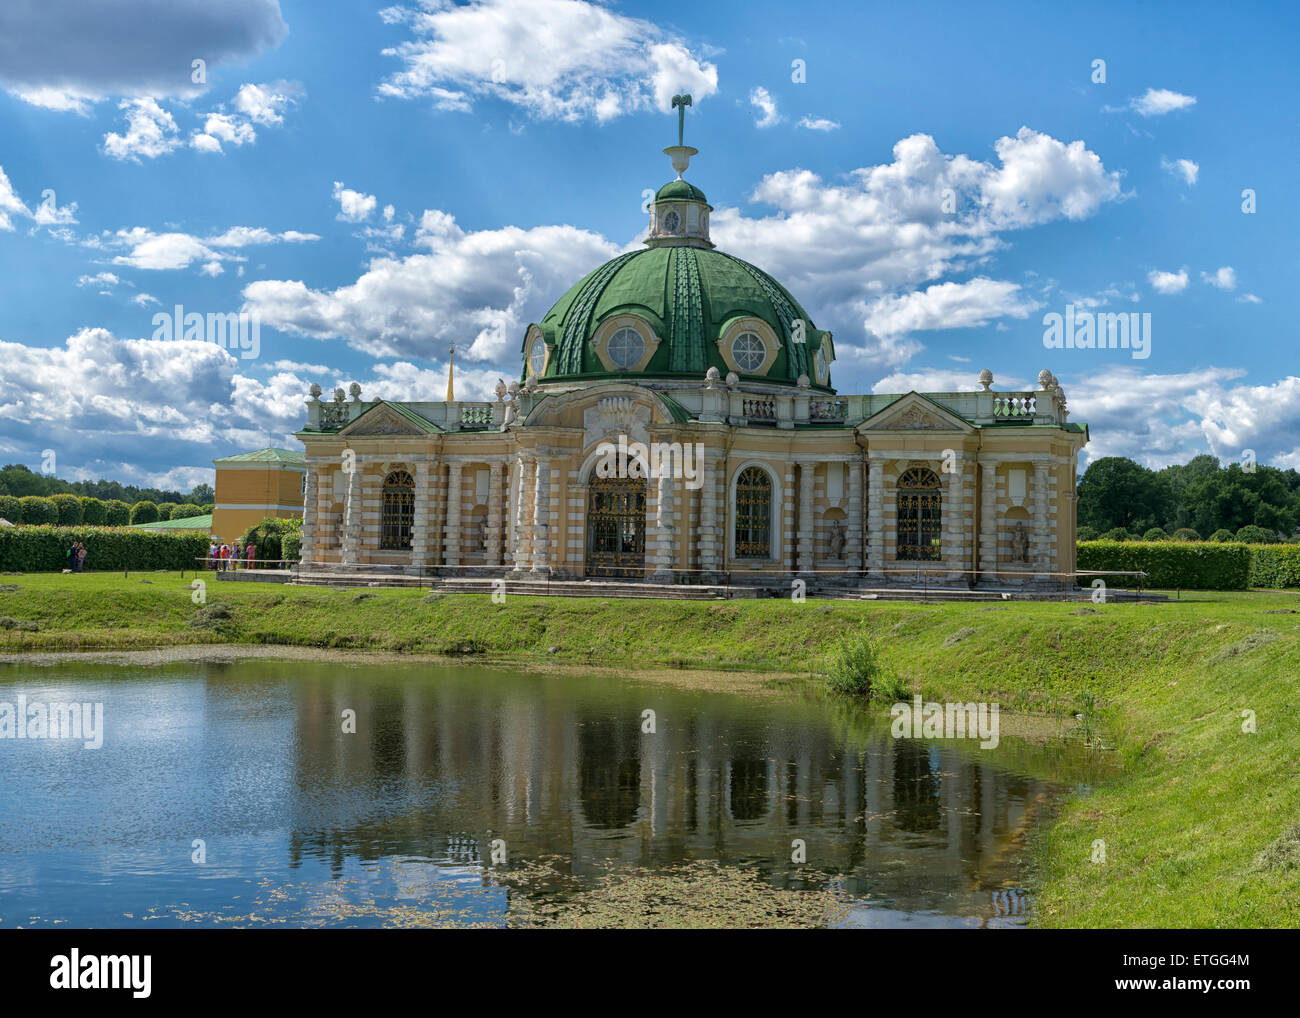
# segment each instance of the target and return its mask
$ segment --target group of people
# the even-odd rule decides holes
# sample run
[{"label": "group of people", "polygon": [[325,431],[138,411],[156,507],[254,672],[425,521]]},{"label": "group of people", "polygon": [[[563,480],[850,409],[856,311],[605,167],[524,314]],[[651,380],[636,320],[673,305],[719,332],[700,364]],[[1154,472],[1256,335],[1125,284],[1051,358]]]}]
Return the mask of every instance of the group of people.
[{"label": "group of people", "polygon": [[[238,567],[241,553],[238,545],[231,546],[225,543],[218,544],[211,543],[209,552],[210,568],[220,571],[226,571]],[[254,568],[256,552],[255,543],[249,542],[244,553],[247,568]]]},{"label": "group of people", "polygon": [[66,556],[68,563],[68,569],[73,572],[83,571],[88,549],[79,541],[72,542],[67,550]]}]

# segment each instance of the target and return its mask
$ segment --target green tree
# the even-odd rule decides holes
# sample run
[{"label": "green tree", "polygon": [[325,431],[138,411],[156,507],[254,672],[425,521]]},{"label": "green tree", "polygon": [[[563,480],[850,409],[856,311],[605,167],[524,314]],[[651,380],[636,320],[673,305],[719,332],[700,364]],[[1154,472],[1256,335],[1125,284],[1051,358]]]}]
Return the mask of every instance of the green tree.
[{"label": "green tree", "polygon": [[57,521],[60,526],[78,526],[84,522],[84,509],[80,500],[76,495],[61,493],[50,497],[50,501],[55,505],[57,513]]},{"label": "green tree", "polygon": [[119,499],[110,499],[105,502],[106,526],[125,526],[130,522],[131,506]]},{"label": "green tree", "polygon": [[87,525],[97,526],[106,524],[107,514],[105,503],[99,499],[87,496],[81,496],[80,500],[83,508],[83,522]]},{"label": "green tree", "polygon": [[22,505],[23,523],[29,525],[53,525],[58,523],[58,510],[54,503],[47,498],[38,496],[24,496],[21,500]]},{"label": "green tree", "polygon": [[130,523],[133,525],[157,522],[159,518],[158,506],[154,503],[149,501],[141,501],[132,506],[130,513]]},{"label": "green tree", "polygon": [[1105,457],[1091,463],[1078,484],[1078,522],[1103,531],[1119,527],[1138,532],[1162,522],[1171,501],[1166,482],[1154,472],[1125,457]]}]

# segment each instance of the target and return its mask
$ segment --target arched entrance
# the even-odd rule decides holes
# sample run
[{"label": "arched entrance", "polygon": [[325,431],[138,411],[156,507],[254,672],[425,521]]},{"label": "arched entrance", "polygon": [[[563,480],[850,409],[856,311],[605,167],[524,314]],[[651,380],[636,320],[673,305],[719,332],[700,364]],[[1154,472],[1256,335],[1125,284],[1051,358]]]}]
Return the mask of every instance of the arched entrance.
[{"label": "arched entrance", "polygon": [[646,495],[647,486],[644,479],[593,478],[588,487],[586,526],[586,575],[596,577],[643,577],[645,565]]}]

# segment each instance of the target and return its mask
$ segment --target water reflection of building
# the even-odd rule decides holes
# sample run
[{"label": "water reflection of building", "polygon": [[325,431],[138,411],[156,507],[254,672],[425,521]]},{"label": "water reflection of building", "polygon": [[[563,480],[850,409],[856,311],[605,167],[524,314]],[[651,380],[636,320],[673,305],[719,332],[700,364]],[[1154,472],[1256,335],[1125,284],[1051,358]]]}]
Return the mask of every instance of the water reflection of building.
[{"label": "water reflection of building", "polygon": [[[472,681],[449,672],[433,681],[387,684],[347,678],[298,685],[297,814],[293,820],[295,853],[372,858],[393,854],[431,856],[461,863],[487,862],[489,839],[504,838],[512,861],[554,855],[570,858],[575,872],[593,872],[610,861],[633,866],[699,858],[758,865],[776,882],[799,877],[789,858],[793,839],[806,841],[809,868],[845,876],[849,892],[890,901],[895,908],[989,915],[998,912],[989,891],[1014,882],[1021,835],[1050,793],[1050,782],[995,767],[1001,755],[968,744],[892,741],[885,725],[865,734],[859,725],[833,724],[822,706],[793,701],[777,710],[737,709],[733,698],[635,692],[619,686],[576,694],[567,680],[481,674]],[[643,700],[658,700],[658,732],[650,736],[640,731]],[[341,736],[337,719],[345,707],[358,711],[358,734]]]}]

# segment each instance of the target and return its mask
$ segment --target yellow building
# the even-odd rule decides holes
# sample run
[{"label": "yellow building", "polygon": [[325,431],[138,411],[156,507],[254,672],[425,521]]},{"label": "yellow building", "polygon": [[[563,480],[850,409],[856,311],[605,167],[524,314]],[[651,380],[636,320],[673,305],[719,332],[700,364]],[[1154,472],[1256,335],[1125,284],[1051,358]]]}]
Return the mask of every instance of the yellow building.
[{"label": "yellow building", "polygon": [[267,448],[213,460],[216,469],[215,502],[211,533],[226,542],[236,541],[250,527],[267,518],[301,518],[303,511],[303,482],[306,462],[302,452],[277,448]]}]

